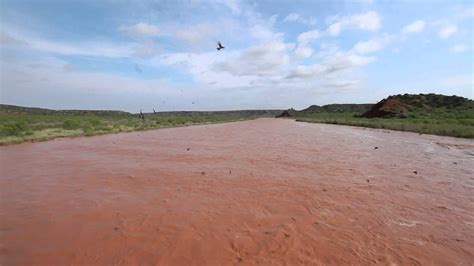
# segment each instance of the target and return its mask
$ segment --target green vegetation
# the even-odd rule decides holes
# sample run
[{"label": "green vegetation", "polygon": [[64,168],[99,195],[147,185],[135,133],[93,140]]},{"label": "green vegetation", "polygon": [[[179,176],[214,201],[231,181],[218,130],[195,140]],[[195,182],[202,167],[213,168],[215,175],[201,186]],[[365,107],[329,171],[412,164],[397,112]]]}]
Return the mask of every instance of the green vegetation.
[{"label": "green vegetation", "polygon": [[111,133],[128,132],[133,131],[200,124],[217,123],[253,119],[260,117],[271,117],[281,112],[281,110],[255,110],[233,111],[211,112],[160,112],[156,114],[149,113],[145,114],[145,122],[138,118],[138,115],[119,111],[93,111],[73,110],[59,111],[35,108],[30,108],[7,105],[0,105],[0,145],[19,143],[26,141],[38,141],[51,139],[59,137],[88,136]]},{"label": "green vegetation", "polygon": [[468,138],[474,138],[474,101],[462,97],[427,94],[412,95],[407,94],[391,96],[375,104],[337,104],[322,106],[313,105],[303,111],[298,111],[291,109],[283,112],[279,110],[255,110],[233,111],[203,112],[160,112],[156,114],[146,113],[144,122],[135,114],[119,111],[64,110],[59,111],[46,109],[21,107],[9,105],[0,105],[0,145],[33,141],[47,140],[59,137],[84,136],[161,128],[253,119],[259,117],[272,117],[278,114],[285,117],[293,117],[298,121],[335,124],[387,129]]},{"label": "green vegetation", "polygon": [[288,112],[290,117],[294,117],[297,121],[334,124],[389,129],[394,130],[415,132],[423,134],[430,134],[468,138],[474,138],[474,102],[465,98],[453,96],[448,96],[432,94],[426,94],[412,95],[407,94],[403,95],[397,95],[388,97],[370,108],[370,105],[365,105],[361,107],[367,111],[357,112],[349,109],[342,112],[328,112],[320,111],[320,108],[309,107],[318,110],[317,112],[312,112],[307,109],[301,111],[289,110]]}]

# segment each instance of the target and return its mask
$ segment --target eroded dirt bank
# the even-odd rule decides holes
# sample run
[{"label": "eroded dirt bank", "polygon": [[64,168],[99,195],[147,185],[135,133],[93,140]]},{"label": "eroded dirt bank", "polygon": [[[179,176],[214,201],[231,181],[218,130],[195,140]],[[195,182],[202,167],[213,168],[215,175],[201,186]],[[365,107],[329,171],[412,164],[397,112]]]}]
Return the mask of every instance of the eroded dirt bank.
[{"label": "eroded dirt bank", "polygon": [[66,139],[1,147],[0,264],[5,265],[170,265],[337,264],[410,264],[471,265],[474,259],[474,142],[469,140],[321,124],[310,124],[278,119],[260,119],[251,121],[82,138]]}]

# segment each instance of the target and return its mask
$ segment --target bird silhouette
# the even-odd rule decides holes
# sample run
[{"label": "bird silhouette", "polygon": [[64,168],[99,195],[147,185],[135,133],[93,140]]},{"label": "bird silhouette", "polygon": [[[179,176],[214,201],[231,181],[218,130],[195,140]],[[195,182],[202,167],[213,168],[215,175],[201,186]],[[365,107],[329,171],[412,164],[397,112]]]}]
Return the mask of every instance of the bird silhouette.
[{"label": "bird silhouette", "polygon": [[153,109],[154,114],[158,113],[154,110],[156,109]]},{"label": "bird silhouette", "polygon": [[218,45],[216,49],[220,51],[220,50],[225,48],[226,47],[222,46],[221,42],[218,42],[217,45]]}]

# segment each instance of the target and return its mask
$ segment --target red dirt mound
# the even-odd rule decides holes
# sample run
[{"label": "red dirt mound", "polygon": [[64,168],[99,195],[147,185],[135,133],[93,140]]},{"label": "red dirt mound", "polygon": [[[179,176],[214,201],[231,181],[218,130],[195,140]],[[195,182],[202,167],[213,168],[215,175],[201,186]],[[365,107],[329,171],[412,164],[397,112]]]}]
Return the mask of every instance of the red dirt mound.
[{"label": "red dirt mound", "polygon": [[284,111],[279,115],[276,116],[276,118],[287,117],[291,117],[290,112],[287,110]]},{"label": "red dirt mound", "polygon": [[407,105],[403,103],[398,99],[389,97],[389,98],[383,100],[379,102],[375,105],[368,111],[361,116],[366,117],[370,117],[368,118],[377,117],[381,117],[392,116],[405,117],[406,115],[407,109]]}]

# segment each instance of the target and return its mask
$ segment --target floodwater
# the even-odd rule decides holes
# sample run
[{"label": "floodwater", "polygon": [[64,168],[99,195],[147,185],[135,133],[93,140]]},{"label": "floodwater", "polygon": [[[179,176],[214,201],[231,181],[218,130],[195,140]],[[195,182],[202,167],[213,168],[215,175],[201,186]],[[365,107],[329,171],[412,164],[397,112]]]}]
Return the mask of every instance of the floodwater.
[{"label": "floodwater", "polygon": [[472,265],[474,260],[474,144],[472,140],[333,125],[301,123],[283,119],[259,119],[250,121],[58,140],[1,147],[0,265],[250,265],[387,264]]}]

